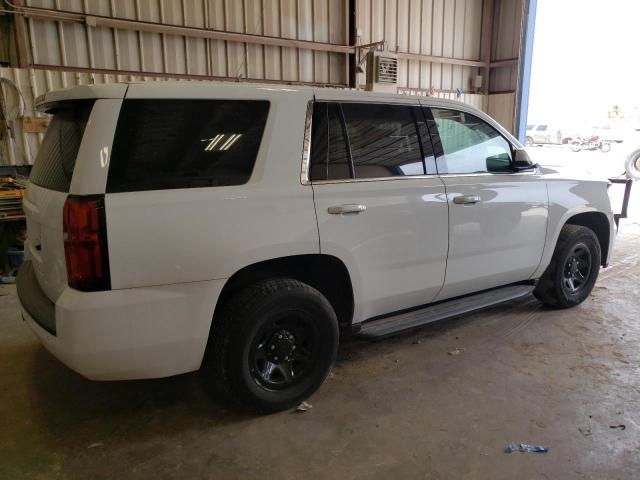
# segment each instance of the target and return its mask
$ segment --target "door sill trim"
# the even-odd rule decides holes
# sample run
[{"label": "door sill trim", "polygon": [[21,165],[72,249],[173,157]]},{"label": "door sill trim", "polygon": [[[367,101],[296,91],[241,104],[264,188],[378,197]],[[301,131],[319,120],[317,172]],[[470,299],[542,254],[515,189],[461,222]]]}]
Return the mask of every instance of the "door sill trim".
[{"label": "door sill trim", "polygon": [[406,310],[382,317],[373,318],[362,323],[357,335],[358,337],[374,339],[387,337],[402,332],[420,327],[430,323],[455,317],[529,295],[535,287],[530,284],[516,284],[496,288],[464,296],[446,300],[411,310]]}]

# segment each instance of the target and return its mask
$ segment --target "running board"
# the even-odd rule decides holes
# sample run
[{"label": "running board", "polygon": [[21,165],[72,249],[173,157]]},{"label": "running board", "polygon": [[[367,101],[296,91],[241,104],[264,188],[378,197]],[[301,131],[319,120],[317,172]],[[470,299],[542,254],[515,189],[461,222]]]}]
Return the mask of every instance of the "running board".
[{"label": "running board", "polygon": [[533,291],[534,285],[514,285],[499,288],[439,303],[416,310],[363,323],[357,336],[367,338],[379,338],[384,337],[425,325],[429,323],[457,316],[528,295]]}]

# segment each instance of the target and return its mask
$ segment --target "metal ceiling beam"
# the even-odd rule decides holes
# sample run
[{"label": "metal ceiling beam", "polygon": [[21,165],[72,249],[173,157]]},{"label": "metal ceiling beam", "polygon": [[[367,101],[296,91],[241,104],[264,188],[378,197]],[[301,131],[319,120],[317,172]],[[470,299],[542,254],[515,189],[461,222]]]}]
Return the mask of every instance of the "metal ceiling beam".
[{"label": "metal ceiling beam", "polygon": [[[24,16],[14,12],[12,18],[16,51],[16,60],[18,68],[27,68],[29,61],[26,46],[26,39],[24,21]],[[16,6],[21,6],[24,0],[14,0]]]},{"label": "metal ceiling beam", "polygon": [[[16,18],[22,16],[34,19],[61,22],[81,23],[89,27],[98,27],[143,32],[244,43],[304,49],[346,54],[355,54],[360,47],[328,43],[251,34],[222,31],[200,28],[141,21],[93,15],[86,15],[73,12],[33,7],[22,7],[13,12]],[[481,60],[471,60],[449,57],[403,52],[396,52],[397,56],[403,59],[481,68],[485,73],[485,85],[488,85],[488,73],[491,68],[499,68],[513,64],[511,60],[491,63],[490,59],[492,22],[493,22],[493,0],[483,0],[482,39]]]},{"label": "metal ceiling beam", "polygon": [[483,0],[482,5],[481,34],[480,57],[483,63],[481,70],[482,78],[483,76],[482,87],[482,94],[489,95],[489,86],[491,63],[492,44],[493,34],[494,10],[494,0]]},{"label": "metal ceiling beam", "polygon": [[404,52],[396,52],[397,57],[403,59],[425,61],[435,63],[457,65],[475,67],[488,67],[488,64],[482,61],[469,60],[449,57],[436,56]]}]

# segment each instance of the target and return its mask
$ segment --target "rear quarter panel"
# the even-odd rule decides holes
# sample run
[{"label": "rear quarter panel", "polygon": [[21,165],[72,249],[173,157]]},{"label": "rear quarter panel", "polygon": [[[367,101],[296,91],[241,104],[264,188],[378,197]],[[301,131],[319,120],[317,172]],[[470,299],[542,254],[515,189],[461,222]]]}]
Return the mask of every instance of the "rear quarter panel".
[{"label": "rear quarter panel", "polygon": [[131,85],[127,98],[168,98],[181,98],[253,98],[266,99],[271,102],[269,115],[253,172],[248,184],[236,186],[116,193],[106,194],[106,211],[112,288],[124,288],[228,278],[243,267],[268,259],[299,254],[319,253],[318,233],[311,187],[300,184],[300,175],[306,107],[313,94],[310,90],[255,88],[242,92],[235,88],[221,87],[198,91],[183,89],[168,93],[165,89],[136,91]]}]

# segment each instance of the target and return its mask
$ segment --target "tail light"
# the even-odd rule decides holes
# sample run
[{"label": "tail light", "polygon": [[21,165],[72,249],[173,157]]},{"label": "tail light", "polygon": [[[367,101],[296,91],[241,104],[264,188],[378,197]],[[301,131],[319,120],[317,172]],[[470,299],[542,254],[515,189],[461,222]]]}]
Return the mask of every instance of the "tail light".
[{"label": "tail light", "polygon": [[106,232],[106,223],[103,196],[69,196],[64,204],[63,217],[64,246],[68,283],[70,287],[83,291],[97,291],[110,289],[110,279]]}]

